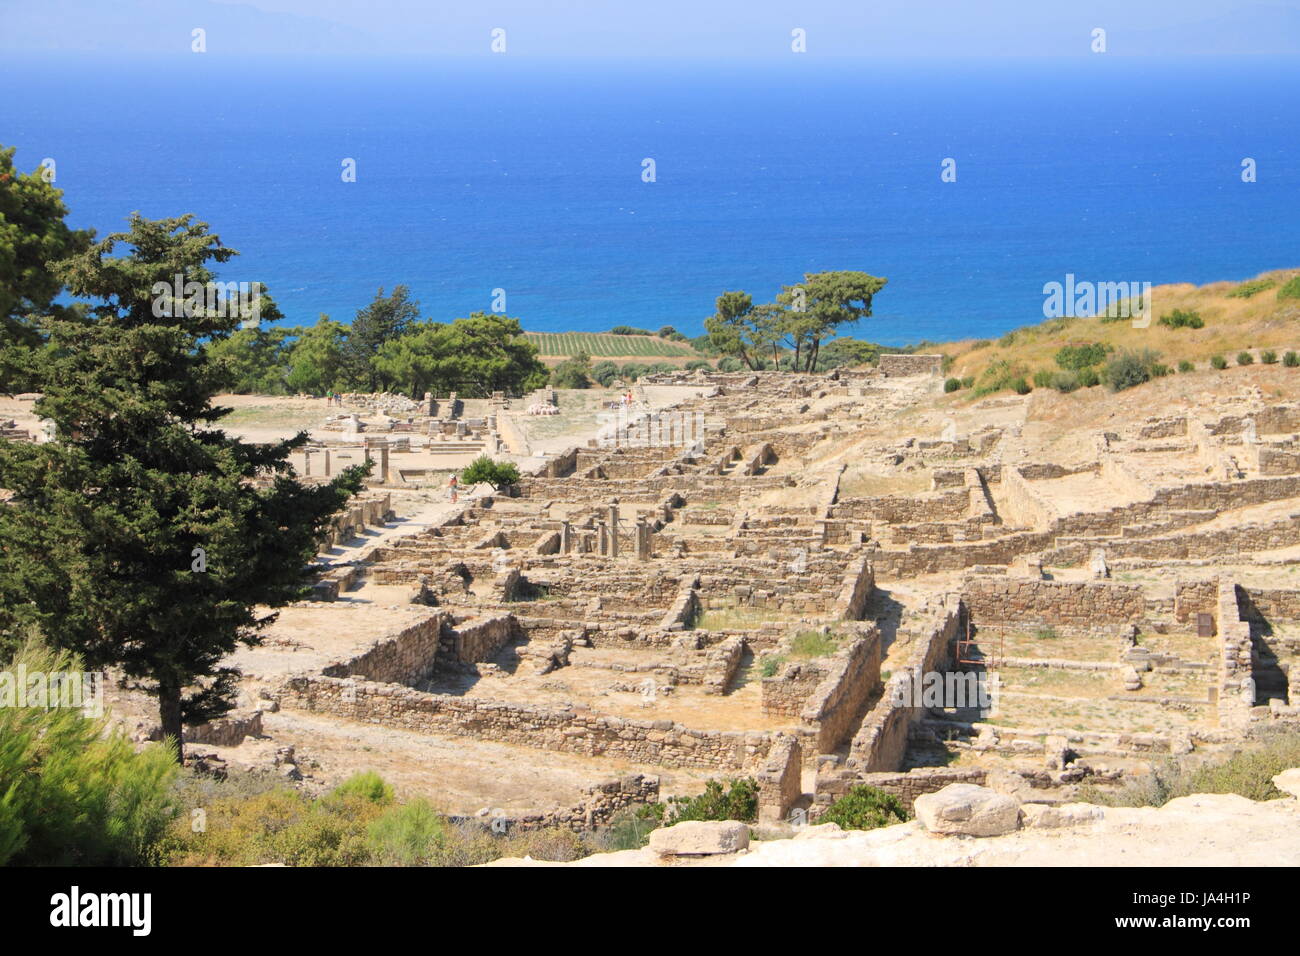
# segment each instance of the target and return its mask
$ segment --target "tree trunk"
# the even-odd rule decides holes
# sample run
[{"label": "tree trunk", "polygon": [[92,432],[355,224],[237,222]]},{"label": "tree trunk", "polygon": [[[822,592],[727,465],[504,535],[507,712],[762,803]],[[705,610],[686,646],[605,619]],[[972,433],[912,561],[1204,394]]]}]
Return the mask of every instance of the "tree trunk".
[{"label": "tree trunk", "polygon": [[181,689],[179,685],[169,680],[160,680],[158,692],[160,723],[164,740],[171,737],[174,742],[173,751],[178,762],[183,762],[183,732],[181,706]]}]

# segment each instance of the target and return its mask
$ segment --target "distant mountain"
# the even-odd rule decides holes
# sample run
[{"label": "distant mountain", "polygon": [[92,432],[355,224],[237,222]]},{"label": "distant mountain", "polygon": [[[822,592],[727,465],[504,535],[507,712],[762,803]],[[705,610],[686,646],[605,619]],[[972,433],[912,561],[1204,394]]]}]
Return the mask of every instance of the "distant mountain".
[{"label": "distant mountain", "polygon": [[261,11],[245,4],[215,3],[207,0],[44,0],[39,3],[6,5],[1,13],[0,51],[8,52],[189,53],[193,29],[205,29],[208,54],[266,55],[382,53],[382,45],[370,35],[323,18]]}]

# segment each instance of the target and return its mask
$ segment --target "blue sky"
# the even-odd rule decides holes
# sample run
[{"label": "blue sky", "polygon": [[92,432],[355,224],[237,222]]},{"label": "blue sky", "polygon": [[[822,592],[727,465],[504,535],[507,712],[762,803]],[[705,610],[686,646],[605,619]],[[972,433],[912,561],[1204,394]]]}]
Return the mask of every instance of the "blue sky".
[{"label": "blue sky", "polygon": [[830,57],[1087,56],[1093,28],[1106,29],[1109,52],[1120,55],[1271,54],[1300,53],[1300,0],[889,0],[503,0],[84,0],[0,0],[0,50],[11,52],[187,53],[191,28],[205,28],[210,53],[275,55],[324,54],[333,56],[387,54],[440,57],[489,55],[489,31],[505,28],[508,54],[569,59],[596,57],[760,58],[790,55],[790,30],[805,29],[809,55]]}]

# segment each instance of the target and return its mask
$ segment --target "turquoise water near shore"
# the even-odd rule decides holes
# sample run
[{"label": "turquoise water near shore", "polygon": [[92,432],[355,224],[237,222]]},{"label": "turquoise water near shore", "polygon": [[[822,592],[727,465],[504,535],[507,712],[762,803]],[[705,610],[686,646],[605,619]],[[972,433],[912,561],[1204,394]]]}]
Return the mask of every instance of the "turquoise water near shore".
[{"label": "turquoise water near shore", "polygon": [[[1300,64],[1293,59],[1146,60],[1101,56],[1068,60],[851,62],[800,58],[764,63],[663,61],[557,63],[506,57],[463,61],[234,61],[209,54],[168,60],[17,60],[1,65],[0,143],[17,146],[22,169],[52,157],[75,225],[115,231],[133,209],[152,217],[194,212],[242,255],[222,268],[221,279],[265,282],[292,325],[312,323],[321,311],[346,322],[381,286],[408,283],[429,317],[444,320],[493,307],[493,289],[505,289],[506,310],[536,331],[599,331],[621,324],[699,333],[718,292],[741,287],[763,301],[810,270],[857,268],[890,278],[872,317],[853,333],[890,344],[994,335],[1042,319],[1043,285],[1072,275],[1091,281],[1207,282],[1300,264]],[[1241,162],[1257,162],[1257,182],[1241,182]],[[941,182],[942,162],[956,160],[957,182]],[[342,162],[356,162],[356,182],[341,181]],[[655,161],[656,182],[642,181],[644,159]]]}]

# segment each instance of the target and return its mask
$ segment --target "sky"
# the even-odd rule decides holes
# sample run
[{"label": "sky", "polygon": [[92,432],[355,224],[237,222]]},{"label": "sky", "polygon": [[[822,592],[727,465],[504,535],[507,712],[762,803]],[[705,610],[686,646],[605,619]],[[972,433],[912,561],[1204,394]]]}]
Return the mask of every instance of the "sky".
[{"label": "sky", "polygon": [[602,57],[759,58],[790,55],[793,29],[805,30],[807,54],[831,57],[1078,56],[1090,54],[1094,28],[1105,29],[1108,52],[1119,55],[1300,54],[1300,0],[511,0],[83,0],[0,0],[0,50],[9,53],[188,53],[193,28],[205,29],[209,53],[252,55],[395,55],[438,58],[491,55],[491,30],[503,29],[507,54],[567,59]]}]

